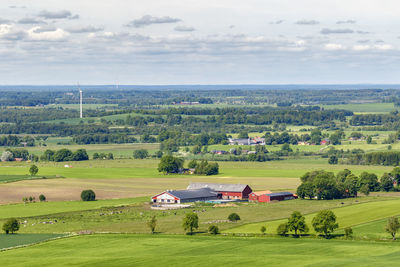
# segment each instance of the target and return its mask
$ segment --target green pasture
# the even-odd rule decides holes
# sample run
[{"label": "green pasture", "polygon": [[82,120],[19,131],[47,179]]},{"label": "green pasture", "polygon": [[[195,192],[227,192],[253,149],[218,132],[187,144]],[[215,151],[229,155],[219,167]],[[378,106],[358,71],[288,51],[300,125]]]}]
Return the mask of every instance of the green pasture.
[{"label": "green pasture", "polygon": [[6,235],[4,234],[0,234],[0,251],[3,249],[15,247],[19,246],[23,246],[32,244],[64,236],[65,235],[59,234],[10,234]]},{"label": "green pasture", "polygon": [[[336,216],[340,228],[351,227],[383,219],[388,217],[400,215],[400,211],[399,207],[400,203],[400,199],[393,200],[377,201],[367,203],[357,204],[350,206],[332,209]],[[270,233],[276,233],[276,230],[279,225],[287,221],[286,219],[267,222],[260,222],[241,226],[227,230],[226,232],[233,233],[259,233],[261,226],[266,226]],[[311,220],[317,214],[313,213],[305,216],[306,217],[306,221],[310,229],[310,233],[315,233],[312,227]],[[356,235],[363,235],[363,232],[357,232]],[[378,232],[384,233],[383,228]],[[307,214],[302,210],[298,210],[304,214]],[[311,202],[315,200],[308,200]]]},{"label": "green pasture", "polygon": [[[68,142],[72,139],[64,138],[61,139],[55,138],[54,139],[50,139],[47,146],[43,146],[27,147],[26,149],[31,153],[39,156],[43,154],[45,150],[49,149],[54,150],[58,150],[64,148],[69,149],[73,151],[80,149],[85,149],[90,157],[95,153],[113,153],[114,158],[126,158],[133,157],[134,150],[143,149],[148,150],[150,154],[154,153],[159,150],[159,144],[139,143],[117,144],[99,144],[77,145],[57,145],[57,142]],[[0,147],[0,154],[7,148],[5,147]]]},{"label": "green pasture", "polygon": [[[78,232],[85,230],[96,232],[148,233],[149,229],[146,222],[155,215],[157,219],[157,233],[184,234],[181,224],[185,213],[195,210],[199,217],[199,227],[198,231],[202,232],[206,231],[210,224],[216,224],[222,230],[230,231],[229,228],[235,228],[241,225],[245,226],[256,222],[271,221],[288,217],[294,210],[300,210],[305,213],[313,213],[325,209],[334,209],[339,207],[352,206],[361,203],[383,200],[382,198],[372,197],[359,198],[358,202],[352,199],[325,201],[311,201],[301,200],[285,201],[277,203],[245,203],[222,207],[214,207],[210,205],[197,205],[189,209],[171,210],[163,211],[150,209],[149,197],[109,202],[105,201],[100,204],[87,206],[82,202],[75,201],[70,204],[64,201],[48,205],[41,205],[47,203],[39,203],[33,206],[20,204],[14,205],[0,205],[0,224],[9,216],[18,217],[21,222],[26,222],[20,230],[21,233],[63,233]],[[235,223],[226,221],[229,214],[234,212],[240,214],[241,220]],[[50,221],[55,223],[45,223]]]},{"label": "green pasture", "polygon": [[18,204],[14,204],[0,205],[0,219],[9,218],[16,217],[14,218],[36,216],[60,213],[65,212],[70,212],[87,210],[98,209],[106,207],[111,207],[129,205],[136,204],[148,201],[149,197],[138,197],[140,198],[120,199],[97,200],[95,201],[70,201],[48,202],[39,202],[23,204],[23,203]]},{"label": "green pasture", "polygon": [[348,110],[352,111],[356,113],[386,113],[399,109],[392,103],[364,103],[360,104],[352,104],[330,105],[322,105],[320,106],[326,109],[341,109]]},{"label": "green pasture", "polygon": [[[117,104],[83,104],[83,108],[86,109],[103,109],[115,107],[119,107],[118,106]],[[80,107],[79,103],[75,104],[54,104],[46,105],[46,107],[55,108],[61,107],[65,109],[74,109],[79,110],[80,108]]]},{"label": "green pasture", "polygon": [[374,242],[335,240],[278,238],[253,238],[212,236],[188,236],[113,234],[100,234],[98,235],[86,235],[66,238],[39,244],[24,248],[2,252],[0,259],[0,264],[4,266],[66,266],[76,265],[95,266],[155,266],[163,262],[171,266],[229,266],[249,265],[256,266],[269,265],[273,266],[282,265],[311,266],[386,266],[391,266],[400,259],[398,242]]},{"label": "green pasture", "polygon": [[[373,172],[380,176],[385,172],[389,172],[394,168],[390,166],[352,165],[331,165],[327,164],[327,159],[315,158],[299,158],[279,161],[259,162],[218,162],[220,169],[220,174],[212,177],[226,178],[243,177],[259,177],[266,178],[271,177],[294,178],[298,178],[308,171],[318,170],[322,169],[336,173],[346,168],[358,175],[364,171]],[[175,174],[167,175],[163,175],[157,171],[159,160],[147,159],[143,160],[125,159],[119,160],[93,160],[77,162],[62,162],[58,163],[54,162],[38,162],[39,171],[38,175],[43,176],[60,176],[68,178],[128,178],[163,177],[167,178],[178,177],[194,177],[191,175],[179,175]],[[0,162],[0,173],[4,175],[27,175],[31,163],[26,162]],[[73,166],[69,168],[64,167],[65,164]]]}]

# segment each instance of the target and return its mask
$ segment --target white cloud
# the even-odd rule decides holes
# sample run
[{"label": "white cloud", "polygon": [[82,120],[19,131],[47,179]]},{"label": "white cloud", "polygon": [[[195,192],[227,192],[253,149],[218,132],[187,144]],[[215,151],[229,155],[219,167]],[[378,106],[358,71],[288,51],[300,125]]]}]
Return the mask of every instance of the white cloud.
[{"label": "white cloud", "polygon": [[38,26],[39,27],[34,27],[29,30],[28,31],[28,37],[30,40],[39,41],[58,41],[66,39],[68,36],[70,34],[62,29],[58,28],[51,30],[47,30],[43,28]]},{"label": "white cloud", "polygon": [[363,51],[371,49],[371,46],[369,45],[354,45],[353,48],[353,50],[358,51]]},{"label": "white cloud", "polygon": [[380,44],[376,45],[373,47],[379,50],[392,50],[393,48],[393,46],[389,44]]},{"label": "white cloud", "polygon": [[324,47],[325,50],[335,51],[336,50],[342,50],[346,48],[341,44],[331,43],[327,43],[329,44],[325,44]]},{"label": "white cloud", "polygon": [[126,26],[131,27],[139,28],[147,26],[154,24],[161,24],[176,23],[181,21],[181,19],[175,18],[169,16],[157,17],[149,15],[146,15],[138,19],[136,19],[127,24]]}]

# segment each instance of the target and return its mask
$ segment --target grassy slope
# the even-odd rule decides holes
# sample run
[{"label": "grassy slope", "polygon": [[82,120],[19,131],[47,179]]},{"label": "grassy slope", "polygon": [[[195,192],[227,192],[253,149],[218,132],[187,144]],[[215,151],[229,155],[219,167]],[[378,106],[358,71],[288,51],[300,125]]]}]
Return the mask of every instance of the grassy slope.
[{"label": "grassy slope", "polygon": [[400,259],[398,243],[385,243],[353,241],[276,238],[241,238],[197,236],[105,235],[90,235],[67,238],[36,245],[30,247],[3,252],[0,258],[0,264],[4,266],[18,266],[22,264],[29,266],[74,265],[119,266],[154,266],[165,263],[171,266],[224,266],[231,265],[235,266],[244,265],[260,266],[266,264],[274,266],[279,265],[314,266],[340,266],[349,265],[376,266],[391,265]]},{"label": "grassy slope", "polygon": [[6,218],[17,217],[24,217],[44,215],[65,212],[78,211],[94,209],[98,209],[104,207],[108,207],[126,205],[143,202],[148,200],[148,197],[140,197],[142,198],[124,199],[120,199],[100,200],[87,202],[79,201],[46,202],[39,202],[26,204],[20,204],[0,205],[0,219]]},{"label": "grassy slope", "polygon": [[[366,203],[345,207],[333,209],[333,211],[337,217],[337,222],[339,223],[339,227],[342,228],[363,224],[389,217],[391,216],[400,215],[400,210],[397,208],[400,204],[400,199],[395,200],[379,201]],[[286,219],[267,222],[262,222],[240,226],[235,228],[229,229],[225,232],[238,233],[259,233],[261,226],[265,225],[270,233],[275,233],[278,225],[287,221]],[[315,213],[306,215],[306,221],[310,228],[310,233],[314,233],[311,224],[312,219],[315,215]],[[382,228],[379,232],[383,232]]]}]

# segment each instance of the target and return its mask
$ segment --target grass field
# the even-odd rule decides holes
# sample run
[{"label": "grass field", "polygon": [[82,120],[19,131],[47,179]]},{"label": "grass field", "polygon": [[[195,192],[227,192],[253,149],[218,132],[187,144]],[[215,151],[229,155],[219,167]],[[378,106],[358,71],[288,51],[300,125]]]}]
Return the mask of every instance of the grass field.
[{"label": "grass field", "polygon": [[[400,215],[400,211],[398,208],[400,204],[400,198],[395,200],[391,200],[371,202],[354,205],[340,208],[336,208],[332,210],[337,217],[337,221],[339,224],[339,228],[351,227],[381,220],[388,217]],[[249,224],[227,230],[226,232],[233,233],[259,233],[261,226],[265,226],[271,233],[275,233],[278,226],[282,223],[287,221],[286,219],[273,221]],[[313,213],[305,216],[306,218],[306,222],[310,228],[310,233],[315,233],[311,226],[312,219],[317,214]],[[359,236],[363,236],[365,233],[357,231],[363,228],[355,228],[354,235]],[[384,227],[380,228],[378,233],[384,233]]]},{"label": "grass field", "polygon": [[395,107],[393,103],[366,103],[362,104],[353,104],[333,105],[322,105],[320,106],[326,109],[343,109],[352,111],[356,113],[387,113],[391,111],[398,110],[398,107]]},{"label": "grass field", "polygon": [[36,243],[64,236],[65,235],[59,234],[8,234],[10,235],[1,234],[0,237],[0,251],[3,249],[19,246],[22,246]]},{"label": "grass field", "polygon": [[85,202],[81,201],[69,201],[47,202],[40,202],[24,204],[18,204],[0,205],[0,219],[9,218],[27,217],[36,216],[66,212],[89,210],[95,209],[99,209],[105,207],[112,207],[136,204],[148,201],[148,197],[140,197],[142,198],[122,199],[113,199],[105,200],[89,201]]},{"label": "grass field", "polygon": [[2,252],[0,259],[0,264],[4,266],[45,266],[58,265],[69,266],[73,265],[98,266],[155,266],[165,262],[172,266],[233,266],[246,265],[259,266],[267,264],[273,266],[281,265],[310,266],[378,266],[391,265],[400,260],[399,243],[387,243],[355,241],[281,238],[234,238],[230,237],[147,235],[108,234],[110,235],[89,235],[65,238],[36,245],[25,248]]},{"label": "grass field", "polygon": [[1,175],[0,173],[0,183],[7,183],[19,181],[25,180],[29,180],[44,179],[44,177],[37,176],[23,175]]}]

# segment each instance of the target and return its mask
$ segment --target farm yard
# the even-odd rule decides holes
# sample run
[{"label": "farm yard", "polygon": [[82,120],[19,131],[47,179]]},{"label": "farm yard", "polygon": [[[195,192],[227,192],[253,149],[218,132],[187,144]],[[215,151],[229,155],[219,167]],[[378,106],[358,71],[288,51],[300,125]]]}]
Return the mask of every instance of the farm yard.
[{"label": "farm yard", "polygon": [[[0,111],[0,227],[15,219],[19,228],[16,233],[0,234],[0,265],[13,266],[23,259],[25,265],[58,264],[65,261],[67,265],[153,265],[167,259],[172,265],[245,264],[263,265],[267,257],[271,264],[324,265],[384,265],[396,259],[398,244],[386,230],[389,218],[400,216],[400,199],[397,155],[400,151],[400,134],[396,127],[397,105],[393,103],[353,103],[319,104],[322,108],[302,104],[291,106],[274,103],[252,103],[220,102],[230,98],[212,96],[214,104],[187,104],[150,103],[152,99],[144,97],[150,104],[126,108],[117,104],[87,104],[87,118],[76,118],[78,105],[61,103],[32,107],[10,107]],[[318,179],[329,179],[344,194],[326,198],[314,184],[313,196],[298,195],[299,189],[306,182],[318,184]],[[338,226],[326,240],[313,226],[313,220],[321,211],[334,212]],[[296,212],[300,212],[309,231],[297,235],[291,231],[279,235],[277,228]],[[199,224],[191,232],[183,227],[183,221],[195,213]],[[95,201],[83,201],[82,192],[89,189],[95,193]],[[347,176],[354,178],[353,194],[348,193]],[[254,96],[247,96],[246,101],[259,101]],[[168,244],[169,250],[155,253]],[[68,97],[59,94],[58,102]],[[36,263],[32,255],[42,259]],[[171,164],[166,167],[161,163],[165,161]],[[231,188],[242,188],[240,193]],[[381,97],[375,91],[373,97]],[[310,181],[305,181],[308,172]],[[348,236],[349,227],[353,233]]]}]

